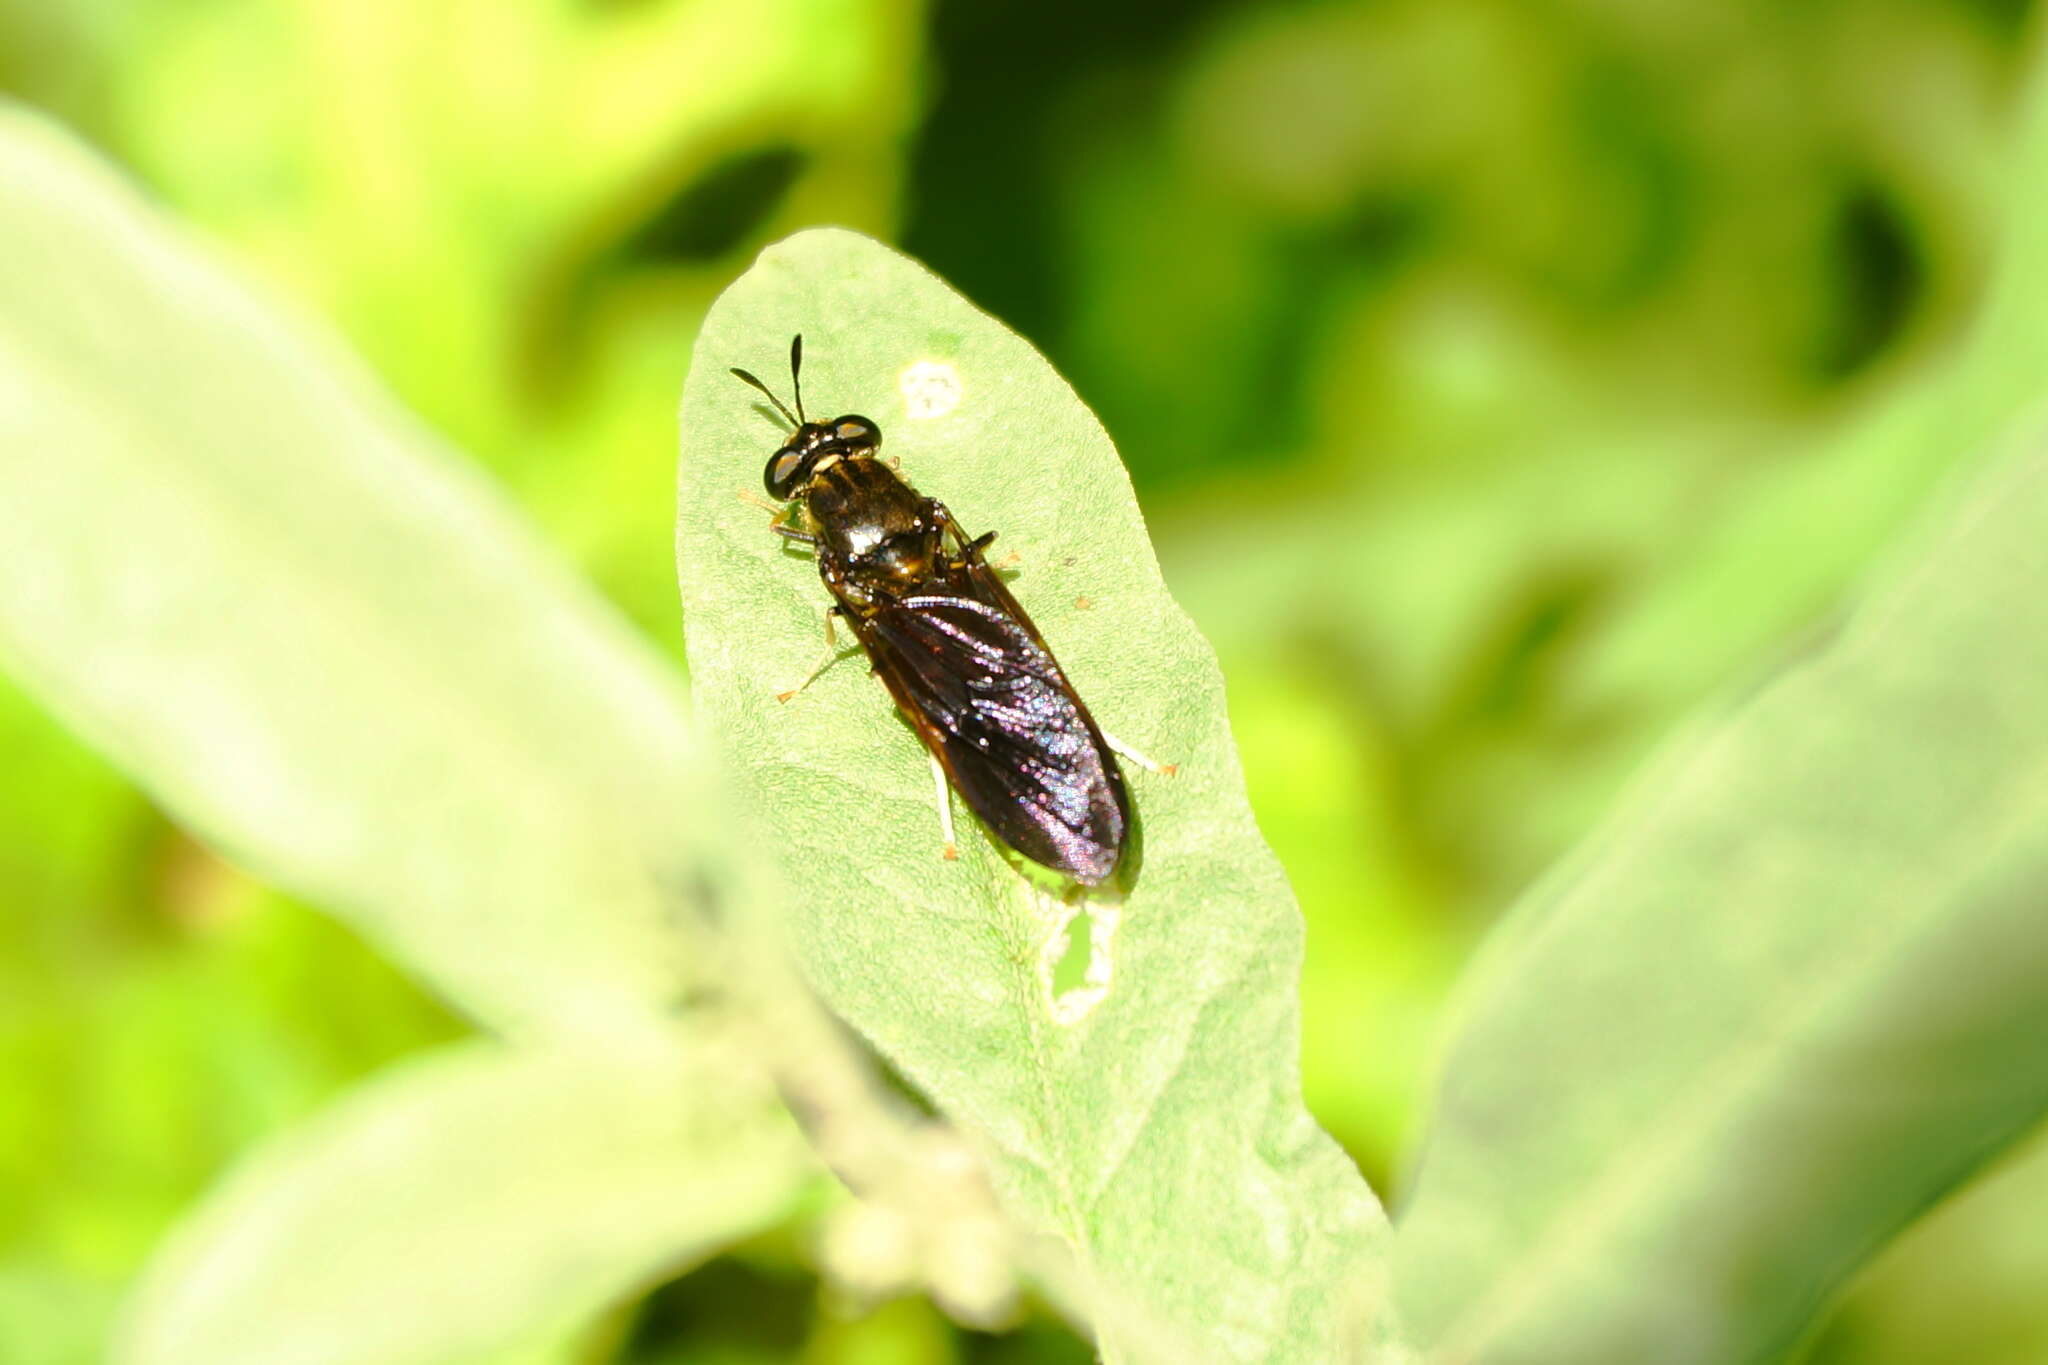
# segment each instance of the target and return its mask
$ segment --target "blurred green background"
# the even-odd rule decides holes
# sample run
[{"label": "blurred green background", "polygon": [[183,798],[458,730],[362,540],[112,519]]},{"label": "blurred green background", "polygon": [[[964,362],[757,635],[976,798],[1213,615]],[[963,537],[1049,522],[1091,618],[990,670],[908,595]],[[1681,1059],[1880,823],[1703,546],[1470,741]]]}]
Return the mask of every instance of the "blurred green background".
[{"label": "blurred green background", "polygon": [[[0,0],[0,87],[71,122],[278,296],[331,320],[416,411],[493,470],[557,546],[680,663],[670,527],[677,393],[701,312],[762,245],[805,224],[840,222],[897,242],[1039,345],[1103,417],[1128,461],[1171,583],[1221,652],[1254,803],[1309,917],[1304,1068],[1310,1106],[1392,1201],[1458,968],[1504,904],[1577,838],[1685,711],[1796,649],[1968,448],[1914,433],[1913,401],[1948,374],[2029,223],[2022,110],[2039,79],[2025,0],[1602,3],[1596,0],[1093,4],[476,0]],[[166,1226],[242,1152],[380,1065],[465,1027],[313,909],[273,894],[207,853],[0,678],[0,1362],[90,1362],[128,1281]],[[1825,1363],[2048,1360],[2048,1159],[2021,1155],[1935,1214],[1869,1269],[1807,1348]],[[796,1226],[661,1288],[590,1340],[588,1359],[642,1362],[1076,1362],[1087,1350],[1048,1317],[998,1337],[959,1331],[919,1299],[853,1314],[818,1282]],[[2015,395],[1978,375],[1987,429]],[[734,487],[753,484],[761,451],[734,451]]]}]

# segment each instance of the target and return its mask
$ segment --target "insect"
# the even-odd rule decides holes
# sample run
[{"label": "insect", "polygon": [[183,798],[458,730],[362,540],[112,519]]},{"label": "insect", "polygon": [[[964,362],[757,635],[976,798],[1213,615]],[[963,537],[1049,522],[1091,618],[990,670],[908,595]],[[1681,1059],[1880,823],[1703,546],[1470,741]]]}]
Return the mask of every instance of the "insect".
[{"label": "insect", "polygon": [[[883,435],[873,421],[852,413],[820,424],[805,417],[800,387],[801,335],[789,352],[795,413],[752,373],[734,367],[733,375],[763,393],[793,429],[763,470],[766,493],[782,504],[770,525],[774,533],[813,549],[820,575],[835,600],[827,615],[848,622],[870,662],[944,776],[995,837],[1021,855],[1087,886],[1099,885],[1117,872],[1132,826],[1125,781],[1109,744],[1048,649],[1038,631],[984,555],[995,533],[969,538],[942,502],[923,496],[877,456]],[[948,858],[955,854],[943,780],[937,785]]]}]

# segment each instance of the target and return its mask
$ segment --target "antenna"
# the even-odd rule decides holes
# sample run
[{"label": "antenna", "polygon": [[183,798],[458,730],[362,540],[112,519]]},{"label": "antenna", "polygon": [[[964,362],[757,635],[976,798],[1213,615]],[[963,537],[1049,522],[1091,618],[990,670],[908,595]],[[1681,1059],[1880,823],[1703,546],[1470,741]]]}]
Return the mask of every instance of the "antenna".
[{"label": "antenna", "polygon": [[781,414],[795,428],[801,425],[798,419],[791,414],[789,410],[768,388],[762,381],[746,370],[734,367],[729,370],[734,376],[761,392]]},{"label": "antenna", "polygon": [[802,334],[795,334],[792,341],[790,363],[796,407],[799,420],[804,416],[800,384],[800,370],[802,354]]}]

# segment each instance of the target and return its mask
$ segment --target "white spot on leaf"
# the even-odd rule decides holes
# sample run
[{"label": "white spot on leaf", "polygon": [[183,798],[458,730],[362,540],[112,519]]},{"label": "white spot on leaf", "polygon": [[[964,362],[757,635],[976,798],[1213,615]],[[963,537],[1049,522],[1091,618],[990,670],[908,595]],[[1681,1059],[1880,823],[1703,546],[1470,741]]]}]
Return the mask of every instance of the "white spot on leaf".
[{"label": "white spot on leaf", "polygon": [[962,380],[956,367],[947,362],[923,360],[906,367],[899,376],[898,387],[904,398],[907,417],[916,420],[926,420],[941,417],[953,411],[960,403],[963,392]]}]

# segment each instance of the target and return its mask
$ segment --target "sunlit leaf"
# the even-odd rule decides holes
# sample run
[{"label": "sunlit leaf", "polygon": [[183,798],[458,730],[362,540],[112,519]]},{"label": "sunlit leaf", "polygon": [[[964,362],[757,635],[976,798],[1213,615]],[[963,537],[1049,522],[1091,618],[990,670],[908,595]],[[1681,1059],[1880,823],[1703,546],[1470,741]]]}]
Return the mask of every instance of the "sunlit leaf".
[{"label": "sunlit leaf", "polygon": [[1603,836],[1532,898],[1474,987],[1397,1244],[1403,1320],[1446,1361],[1717,1362],[1766,1358],[1787,1344],[1835,1283],[1873,1247],[2048,1110],[2048,937],[2038,899],[2048,872],[2048,619],[2039,592],[2048,572],[2048,444],[2037,437],[2013,453],[1828,640],[1727,716],[1706,723],[1628,803]]},{"label": "sunlit leaf", "polygon": [[730,1058],[474,1046],[451,1049],[387,1073],[261,1153],[211,1197],[162,1252],[130,1309],[114,1358],[128,1365],[434,1365],[483,1360],[532,1340],[562,1335],[636,1287],[780,1216],[809,1167],[795,1132],[767,1092],[751,1092],[731,1079],[746,1072]]},{"label": "sunlit leaf", "polygon": [[476,1017],[499,1028],[575,1032],[649,1026],[676,995],[685,958],[669,891],[715,896],[716,824],[685,778],[689,749],[674,679],[586,590],[556,568],[486,486],[390,403],[332,344],[266,309],[157,218],[80,146],[32,115],[0,110],[0,507],[0,658],[33,693],[193,828],[251,868],[334,909]]},{"label": "sunlit leaf", "polygon": [[[1164,589],[1122,466],[1093,416],[1029,346],[911,262],[853,233],[820,229],[773,247],[716,305],[699,340],[684,398],[678,548],[691,672],[702,715],[751,786],[758,852],[781,863],[795,895],[791,928],[800,960],[824,998],[989,1150],[1000,1192],[1033,1225],[1064,1238],[1087,1267],[1231,1360],[1321,1360],[1372,1311],[1381,1214],[1353,1167],[1301,1109],[1297,1076],[1300,919],[1284,878],[1248,813],[1213,656]],[[1174,778],[1129,769],[1144,835],[1143,862],[1128,898],[1088,897],[1075,917],[1013,870],[971,823],[958,862],[943,862],[926,756],[862,664],[843,662],[786,705],[775,699],[819,662],[825,592],[812,565],[769,533],[764,512],[741,501],[782,434],[762,402],[725,372],[740,364],[777,383],[794,332],[805,334],[805,403],[816,416],[860,411],[879,423],[907,478],[1021,557],[1014,587],[1105,729],[1181,769]]]}]

